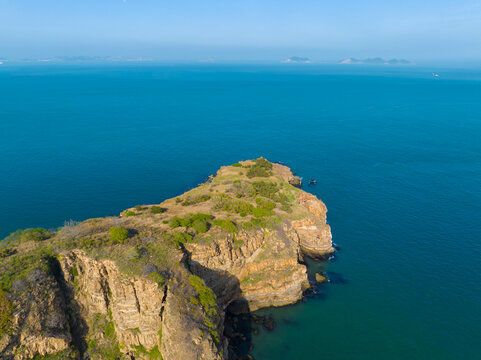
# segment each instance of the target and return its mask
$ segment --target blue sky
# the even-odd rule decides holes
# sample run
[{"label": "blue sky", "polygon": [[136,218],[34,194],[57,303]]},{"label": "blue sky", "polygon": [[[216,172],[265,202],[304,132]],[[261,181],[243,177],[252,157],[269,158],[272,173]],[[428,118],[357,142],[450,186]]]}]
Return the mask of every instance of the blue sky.
[{"label": "blue sky", "polygon": [[212,57],[229,60],[273,60],[294,55],[305,56],[321,61],[326,61],[349,57],[365,57],[406,58],[419,61],[438,59],[455,60],[481,60],[481,1],[465,0],[450,1],[442,0],[365,1],[357,0],[299,0],[295,1],[251,0],[238,1],[216,0],[0,0],[0,57],[35,57],[65,55],[82,55],[150,57],[167,60],[195,60]]}]

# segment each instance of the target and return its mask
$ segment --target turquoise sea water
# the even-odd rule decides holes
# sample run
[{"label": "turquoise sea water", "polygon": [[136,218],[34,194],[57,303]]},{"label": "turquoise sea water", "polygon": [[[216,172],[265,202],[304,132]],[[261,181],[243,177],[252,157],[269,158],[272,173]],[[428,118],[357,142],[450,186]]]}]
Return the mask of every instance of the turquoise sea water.
[{"label": "turquoise sea water", "polygon": [[481,71],[436,70],[441,76],[433,79],[431,69],[405,68],[286,66],[176,66],[135,64],[111,66],[0,66],[0,238],[21,227],[60,227],[64,220],[113,215],[135,204],[156,203],[198,184],[222,165],[261,155],[273,161],[283,161],[305,179],[317,178],[317,185],[307,188],[326,203],[334,240],[342,249],[329,264],[313,264],[309,270],[325,269],[332,281],[322,286],[320,295],[297,305],[261,311],[273,315],[279,326],[271,333],[263,331],[253,338],[253,357],[263,359],[480,359],[481,351]]}]

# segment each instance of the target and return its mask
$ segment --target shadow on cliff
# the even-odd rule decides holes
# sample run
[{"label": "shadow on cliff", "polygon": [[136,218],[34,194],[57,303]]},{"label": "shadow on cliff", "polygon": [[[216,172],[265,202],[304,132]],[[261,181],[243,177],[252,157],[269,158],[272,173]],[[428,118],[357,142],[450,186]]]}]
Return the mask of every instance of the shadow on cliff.
[{"label": "shadow on cliff", "polygon": [[74,297],[74,289],[66,281],[58,259],[54,257],[48,257],[48,262],[51,272],[60,288],[63,297],[63,301],[65,308],[65,312],[68,322],[73,345],[79,353],[79,359],[83,358],[83,354],[87,351],[87,347],[86,336],[88,332],[88,328],[87,324],[81,315],[81,309]]},{"label": "shadow on cliff", "polygon": [[233,360],[252,359],[247,355],[252,348],[252,337],[253,329],[251,312],[247,300],[243,297],[239,281],[236,277],[226,272],[207,268],[194,261],[187,260],[186,263],[190,271],[204,280],[209,287],[213,290],[217,297],[220,309],[223,313],[221,320],[220,329],[223,330],[223,336],[228,342],[229,359]]}]

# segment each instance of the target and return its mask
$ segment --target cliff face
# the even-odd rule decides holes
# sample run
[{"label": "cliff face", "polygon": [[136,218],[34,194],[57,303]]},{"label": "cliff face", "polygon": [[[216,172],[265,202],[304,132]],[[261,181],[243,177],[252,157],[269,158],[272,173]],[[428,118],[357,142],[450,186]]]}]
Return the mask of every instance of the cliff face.
[{"label": "cliff face", "polygon": [[39,359],[43,356],[60,359],[222,359],[227,357],[227,342],[223,337],[223,312],[229,305],[233,312],[247,312],[270,306],[280,306],[297,302],[308,285],[304,256],[321,257],[333,251],[330,229],[326,222],[326,207],[319,199],[291,185],[300,186],[300,180],[286,167],[259,159],[221,168],[208,182],[178,197],[153,206],[139,206],[125,211],[118,217],[90,220],[77,224],[68,224],[56,233],[48,233],[37,229],[14,233],[5,243],[0,253],[0,308],[4,312],[0,320],[0,359]]}]

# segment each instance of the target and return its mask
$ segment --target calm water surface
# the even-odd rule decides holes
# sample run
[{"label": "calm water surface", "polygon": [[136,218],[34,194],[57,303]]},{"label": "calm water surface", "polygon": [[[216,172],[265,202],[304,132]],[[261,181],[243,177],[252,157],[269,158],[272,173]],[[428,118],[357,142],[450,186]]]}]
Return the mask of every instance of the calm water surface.
[{"label": "calm water surface", "polygon": [[175,66],[158,65],[86,66],[0,66],[0,238],[22,227],[58,227],[66,220],[118,214],[123,209],[141,203],[157,203],[198,184],[221,165],[262,155],[274,161],[283,161],[306,179],[317,178],[317,186],[308,188],[326,203],[335,241],[342,249],[329,264],[313,264],[309,271],[326,270],[332,281],[322,287],[321,294],[305,303],[261,312],[273,314],[279,325],[272,334],[264,331],[253,337],[255,359],[480,359],[481,351],[481,71],[436,70],[441,76],[433,79],[431,69],[405,69],[357,67]]}]

